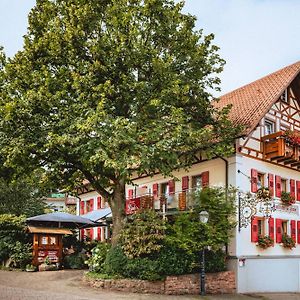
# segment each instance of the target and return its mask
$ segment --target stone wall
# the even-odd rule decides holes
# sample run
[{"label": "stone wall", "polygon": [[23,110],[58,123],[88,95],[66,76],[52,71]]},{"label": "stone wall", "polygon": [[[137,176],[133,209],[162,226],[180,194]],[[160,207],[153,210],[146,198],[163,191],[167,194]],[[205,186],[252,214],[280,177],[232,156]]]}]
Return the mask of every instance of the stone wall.
[{"label": "stone wall", "polygon": [[[189,275],[173,276],[169,276],[163,281],[156,281],[154,282],[142,280],[126,279],[99,279],[91,278],[88,276],[84,276],[83,282],[88,285],[97,288],[137,293],[144,293],[167,294],[171,295],[190,294],[199,294],[200,278],[200,274],[187,274]],[[206,293],[211,294],[234,293],[236,292],[235,279],[235,274],[231,271],[206,274]]]}]

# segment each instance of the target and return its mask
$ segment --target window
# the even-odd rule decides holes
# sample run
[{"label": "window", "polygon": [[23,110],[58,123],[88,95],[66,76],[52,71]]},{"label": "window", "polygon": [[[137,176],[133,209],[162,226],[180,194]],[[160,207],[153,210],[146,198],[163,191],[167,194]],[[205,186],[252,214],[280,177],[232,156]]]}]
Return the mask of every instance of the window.
[{"label": "window", "polygon": [[264,174],[260,173],[258,173],[257,176],[257,188],[259,189],[263,187],[264,187]]},{"label": "window", "polygon": [[161,195],[167,196],[169,192],[169,190],[168,183],[162,183],[160,186]]},{"label": "window", "polygon": [[271,134],[275,132],[275,123],[269,120],[265,120],[265,135],[267,135]]},{"label": "window", "polygon": [[192,188],[198,191],[199,190],[202,188],[202,176],[200,175],[195,175],[197,176],[193,176],[192,179]]},{"label": "window", "polygon": [[285,179],[281,179],[281,191],[283,192],[287,192],[287,180]]},{"label": "window", "polygon": [[258,219],[258,236],[265,236],[265,220],[263,219]]},{"label": "window", "polygon": [[283,234],[287,234],[288,226],[288,222],[286,221],[282,221],[281,228],[281,233]]}]

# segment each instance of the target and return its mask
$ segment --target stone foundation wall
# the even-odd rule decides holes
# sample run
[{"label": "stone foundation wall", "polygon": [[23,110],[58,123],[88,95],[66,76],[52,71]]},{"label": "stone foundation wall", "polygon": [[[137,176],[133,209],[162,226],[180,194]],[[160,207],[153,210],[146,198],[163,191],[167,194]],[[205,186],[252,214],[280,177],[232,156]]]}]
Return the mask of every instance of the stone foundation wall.
[{"label": "stone foundation wall", "polygon": [[[118,291],[122,291],[136,293],[144,293],[167,294],[171,295],[190,294],[199,294],[200,278],[200,274],[187,274],[189,275],[173,276],[169,276],[163,281],[156,281],[154,282],[142,280],[126,279],[94,279],[84,275],[83,282],[88,285],[95,288],[106,289]],[[206,274],[206,292],[210,294],[234,293],[236,292],[235,279],[235,274],[231,271]]]}]

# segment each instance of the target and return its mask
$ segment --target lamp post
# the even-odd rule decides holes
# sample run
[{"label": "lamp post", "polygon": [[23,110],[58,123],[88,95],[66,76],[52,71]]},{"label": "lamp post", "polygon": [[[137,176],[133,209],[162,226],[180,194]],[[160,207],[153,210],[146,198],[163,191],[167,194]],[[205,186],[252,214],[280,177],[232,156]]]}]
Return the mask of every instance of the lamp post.
[{"label": "lamp post", "polygon": [[[206,294],[205,289],[205,248],[203,247],[201,251],[200,262],[200,292],[203,297]],[[201,211],[199,214],[199,219],[202,224],[206,224],[208,221],[209,217],[209,213],[206,211]]]}]

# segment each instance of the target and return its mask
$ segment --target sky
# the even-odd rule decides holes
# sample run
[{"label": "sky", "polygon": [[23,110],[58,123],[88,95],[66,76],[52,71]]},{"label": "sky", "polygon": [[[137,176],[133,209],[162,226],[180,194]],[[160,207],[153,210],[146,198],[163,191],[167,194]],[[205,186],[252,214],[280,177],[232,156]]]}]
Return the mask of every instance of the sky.
[{"label": "sky", "polygon": [[[295,62],[300,61],[300,23],[299,18],[300,0],[186,0],[184,12],[197,16],[196,29],[203,29],[205,34],[215,33],[214,44],[220,47],[220,56],[227,61],[224,70],[220,77],[222,81],[221,88],[223,94]],[[30,10],[35,5],[35,0],[0,0],[0,45],[4,46],[5,53],[10,57],[23,48],[23,37],[27,29],[27,16]],[[215,93],[217,97],[221,93]]]}]

